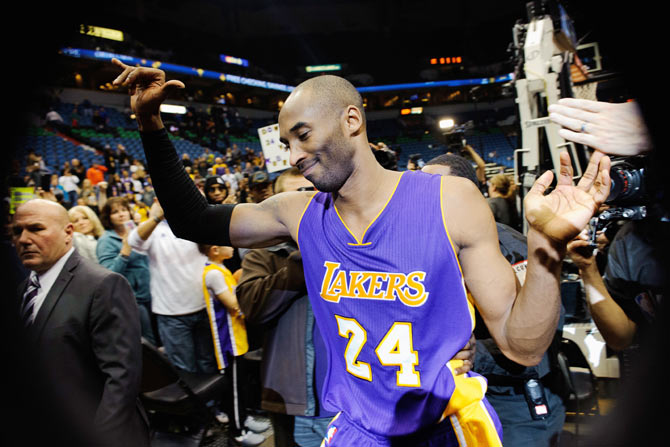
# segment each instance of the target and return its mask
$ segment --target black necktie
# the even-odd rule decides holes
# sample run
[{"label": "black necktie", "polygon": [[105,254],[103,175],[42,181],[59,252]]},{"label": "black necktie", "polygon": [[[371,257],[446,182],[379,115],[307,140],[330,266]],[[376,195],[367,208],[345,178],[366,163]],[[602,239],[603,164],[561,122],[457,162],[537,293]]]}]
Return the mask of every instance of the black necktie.
[{"label": "black necktie", "polygon": [[21,308],[21,317],[25,327],[33,322],[33,312],[40,287],[39,281],[37,275],[33,272],[31,272],[27,289],[23,296],[23,300]]}]

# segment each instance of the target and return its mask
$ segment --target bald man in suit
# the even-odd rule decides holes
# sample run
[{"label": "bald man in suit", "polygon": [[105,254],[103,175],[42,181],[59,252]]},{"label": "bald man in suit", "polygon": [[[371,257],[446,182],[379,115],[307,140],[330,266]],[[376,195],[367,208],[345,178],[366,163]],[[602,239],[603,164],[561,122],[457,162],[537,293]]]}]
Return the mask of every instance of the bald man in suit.
[{"label": "bald man in suit", "polygon": [[19,258],[30,274],[19,287],[17,305],[27,353],[34,354],[34,366],[41,380],[31,398],[50,399],[55,414],[67,421],[85,439],[86,445],[122,446],[149,446],[148,422],[138,397],[141,379],[141,339],[139,313],[132,289],[125,278],[81,257],[72,246],[73,227],[64,208],[55,202],[35,198],[20,206],[14,215],[11,227],[13,241]]}]

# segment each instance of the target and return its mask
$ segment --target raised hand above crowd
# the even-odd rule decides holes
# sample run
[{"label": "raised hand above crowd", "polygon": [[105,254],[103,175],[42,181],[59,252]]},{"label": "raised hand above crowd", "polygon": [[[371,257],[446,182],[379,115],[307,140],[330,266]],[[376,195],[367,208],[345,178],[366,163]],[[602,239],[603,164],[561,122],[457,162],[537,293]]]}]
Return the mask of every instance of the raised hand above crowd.
[{"label": "raised hand above crowd", "polygon": [[635,101],[620,103],[613,103],[571,98],[562,98],[555,104],[550,105],[548,109],[550,120],[563,127],[559,130],[559,135],[567,140],[582,144],[610,155],[623,156],[629,156],[649,152],[652,148],[652,141],[638,105]]}]

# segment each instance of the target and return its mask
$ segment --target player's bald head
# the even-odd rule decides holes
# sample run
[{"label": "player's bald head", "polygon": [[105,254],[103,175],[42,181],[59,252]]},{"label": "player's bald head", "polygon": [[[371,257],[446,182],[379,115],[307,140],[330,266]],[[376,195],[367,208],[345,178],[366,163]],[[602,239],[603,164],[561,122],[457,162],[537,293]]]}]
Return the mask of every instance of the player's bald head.
[{"label": "player's bald head", "polygon": [[356,88],[347,80],[341,77],[332,75],[322,75],[308,79],[297,86],[286,101],[285,106],[293,106],[292,102],[300,102],[303,106],[307,105],[327,115],[339,117],[346,107],[352,105],[359,109],[363,118],[365,117],[362,97]]}]

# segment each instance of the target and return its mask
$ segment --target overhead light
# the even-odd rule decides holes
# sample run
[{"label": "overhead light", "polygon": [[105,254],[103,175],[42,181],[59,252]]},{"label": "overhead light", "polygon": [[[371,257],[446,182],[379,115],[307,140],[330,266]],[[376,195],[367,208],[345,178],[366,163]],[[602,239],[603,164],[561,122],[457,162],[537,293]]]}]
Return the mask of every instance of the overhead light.
[{"label": "overhead light", "polygon": [[305,71],[309,73],[318,72],[334,71],[338,71],[342,70],[342,65],[340,64],[327,64],[323,65],[306,66]]},{"label": "overhead light", "polygon": [[452,129],[455,125],[455,121],[453,119],[449,118],[444,118],[439,121],[439,125],[440,129],[444,130],[448,130]]},{"label": "overhead light", "polygon": [[162,104],[160,107],[160,112],[174,114],[186,114],[187,110],[185,106],[168,104]]}]

